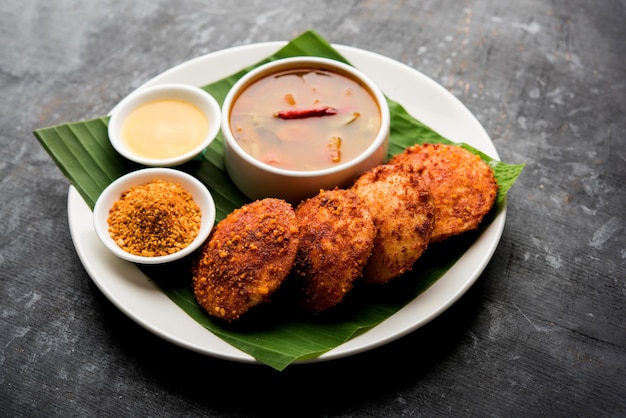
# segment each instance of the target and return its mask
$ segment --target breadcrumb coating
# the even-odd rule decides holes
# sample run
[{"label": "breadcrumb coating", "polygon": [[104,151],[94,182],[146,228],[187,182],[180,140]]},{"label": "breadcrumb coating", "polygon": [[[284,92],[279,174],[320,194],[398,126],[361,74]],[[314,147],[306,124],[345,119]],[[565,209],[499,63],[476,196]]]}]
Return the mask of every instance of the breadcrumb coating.
[{"label": "breadcrumb coating", "polygon": [[358,196],[349,189],[321,190],[318,195],[303,202],[296,208],[296,214],[300,227],[300,243],[291,278],[299,306],[305,310],[318,313],[329,309],[339,304],[352,289],[355,281],[361,276],[364,267],[372,251],[376,230],[368,209]]},{"label": "breadcrumb coating", "polygon": [[254,307],[269,300],[271,295],[279,288],[289,273],[295,258],[299,241],[299,228],[293,207],[283,200],[268,198],[249,203],[234,211],[216,225],[209,239],[202,249],[199,257],[192,267],[192,279],[193,291],[198,303],[208,314],[224,319],[229,322],[237,319]]},{"label": "breadcrumb coating", "polygon": [[319,194],[300,203],[296,209],[283,200],[269,198],[255,201],[234,211],[216,226],[192,268],[192,282],[194,294],[199,304],[208,314],[231,322],[238,319],[255,306],[269,301],[272,294],[287,281],[287,297],[292,297],[300,308],[315,313],[327,311],[340,304],[359,279],[369,284],[385,283],[411,270],[430,244],[475,229],[494,205],[498,189],[493,170],[476,155],[458,146],[433,144],[411,146],[385,164],[373,168],[360,176],[350,189],[320,190]]},{"label": "breadcrumb coating", "polygon": [[426,249],[430,240],[435,220],[435,207],[428,189],[420,180],[419,176],[408,167],[397,165],[380,165],[365,173],[357,179],[352,189],[366,204],[373,218],[377,231],[373,250],[364,270],[364,280],[368,283],[384,283],[412,269],[413,265]]},{"label": "breadcrumb coating", "polygon": [[390,164],[411,166],[419,174],[422,180],[429,188],[433,197],[436,208],[436,219],[431,239],[432,242],[439,242],[456,235],[476,229],[483,219],[489,212],[495,203],[498,187],[493,171],[480,157],[458,146],[438,144],[423,144],[410,147],[390,160]]}]

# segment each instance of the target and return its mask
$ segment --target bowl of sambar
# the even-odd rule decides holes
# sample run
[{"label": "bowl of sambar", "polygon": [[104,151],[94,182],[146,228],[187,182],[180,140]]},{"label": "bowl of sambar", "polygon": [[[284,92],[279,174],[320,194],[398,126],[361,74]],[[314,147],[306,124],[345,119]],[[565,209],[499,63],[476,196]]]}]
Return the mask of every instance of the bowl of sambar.
[{"label": "bowl of sambar", "polygon": [[251,199],[278,197],[294,203],[316,194],[321,190],[347,186],[360,174],[386,160],[390,123],[389,109],[384,96],[372,80],[353,67],[338,61],[316,57],[296,57],[274,61],[256,68],[238,80],[228,93],[222,107],[222,131],[225,141],[225,168],[236,186]]}]

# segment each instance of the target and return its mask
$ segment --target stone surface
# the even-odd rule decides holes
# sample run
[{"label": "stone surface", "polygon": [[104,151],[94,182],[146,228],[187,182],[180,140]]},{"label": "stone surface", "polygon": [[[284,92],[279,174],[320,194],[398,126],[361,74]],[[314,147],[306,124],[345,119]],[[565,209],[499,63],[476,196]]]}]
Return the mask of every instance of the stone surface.
[{"label": "stone surface", "polygon": [[[626,128],[626,33],[624,1],[417,1],[183,1],[179,2],[138,0],[131,2],[4,0],[0,6],[0,391],[1,416],[260,416],[299,411],[302,416],[619,416],[626,411]],[[312,27],[328,40],[380,53],[417,69],[447,88],[476,115],[494,142],[503,161],[527,163],[525,171],[509,194],[507,223],[497,252],[476,284],[455,305],[426,326],[391,344],[344,360],[290,367],[281,374],[265,367],[233,363],[192,353],[155,336],[130,320],[105,297],[88,276],[74,250],[67,223],[67,181],[31,133],[33,129],[103,115],[131,90],[168,68],[207,53],[243,44],[289,39]]]}]

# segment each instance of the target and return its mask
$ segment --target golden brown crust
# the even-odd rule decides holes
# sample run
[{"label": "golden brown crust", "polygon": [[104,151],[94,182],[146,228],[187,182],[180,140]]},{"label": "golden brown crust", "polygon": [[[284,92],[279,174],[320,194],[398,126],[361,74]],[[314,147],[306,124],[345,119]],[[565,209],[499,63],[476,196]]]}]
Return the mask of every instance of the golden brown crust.
[{"label": "golden brown crust", "polygon": [[497,193],[497,185],[493,171],[480,157],[458,146],[438,144],[425,144],[412,146],[390,160],[390,164],[411,166],[418,172],[423,180],[429,187],[437,209],[436,221],[431,239],[432,242],[439,242],[451,237],[477,228],[484,217],[493,207]]},{"label": "golden brown crust", "polygon": [[299,239],[298,226],[293,207],[283,200],[268,198],[250,203],[234,211],[216,226],[192,269],[194,294],[200,306],[211,315],[230,321],[236,320],[254,306],[268,301],[270,296],[283,283],[293,264],[297,251]]},{"label": "golden brown crust", "polygon": [[325,311],[339,304],[353,287],[354,281],[362,275],[362,271],[372,250],[376,230],[370,213],[355,193],[349,190],[335,189],[320,192],[318,195],[301,203],[295,211],[300,227],[300,245],[294,266],[292,278],[298,304],[307,311],[318,312]]},{"label": "golden brown crust", "polygon": [[380,165],[367,172],[357,179],[352,189],[366,204],[372,215],[377,232],[372,253],[364,270],[364,280],[369,283],[384,283],[412,269],[413,264],[425,251],[430,240],[435,218],[435,207],[427,187],[423,185],[417,174],[407,167],[396,165]]}]

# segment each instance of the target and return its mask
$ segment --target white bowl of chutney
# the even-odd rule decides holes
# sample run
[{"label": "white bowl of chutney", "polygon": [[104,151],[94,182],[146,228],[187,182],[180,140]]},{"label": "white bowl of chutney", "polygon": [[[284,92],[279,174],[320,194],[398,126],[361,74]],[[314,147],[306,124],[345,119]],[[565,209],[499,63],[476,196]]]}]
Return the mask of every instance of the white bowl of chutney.
[{"label": "white bowl of chutney", "polygon": [[126,158],[146,166],[165,167],[180,165],[191,160],[203,152],[215,138],[220,129],[221,111],[219,104],[210,94],[200,88],[182,84],[163,84],[135,91],[125,98],[113,109],[108,125],[108,134],[110,142],[117,152]]},{"label": "white bowl of chutney", "polygon": [[387,102],[383,94],[373,81],[352,66],[333,60],[317,57],[295,57],[274,61],[254,69],[238,80],[228,93],[222,106],[222,133],[225,140],[224,157],[226,170],[234,184],[251,199],[274,197],[296,203],[318,193],[320,189],[349,186],[354,179],[364,172],[386,160],[390,129],[390,116]]}]

